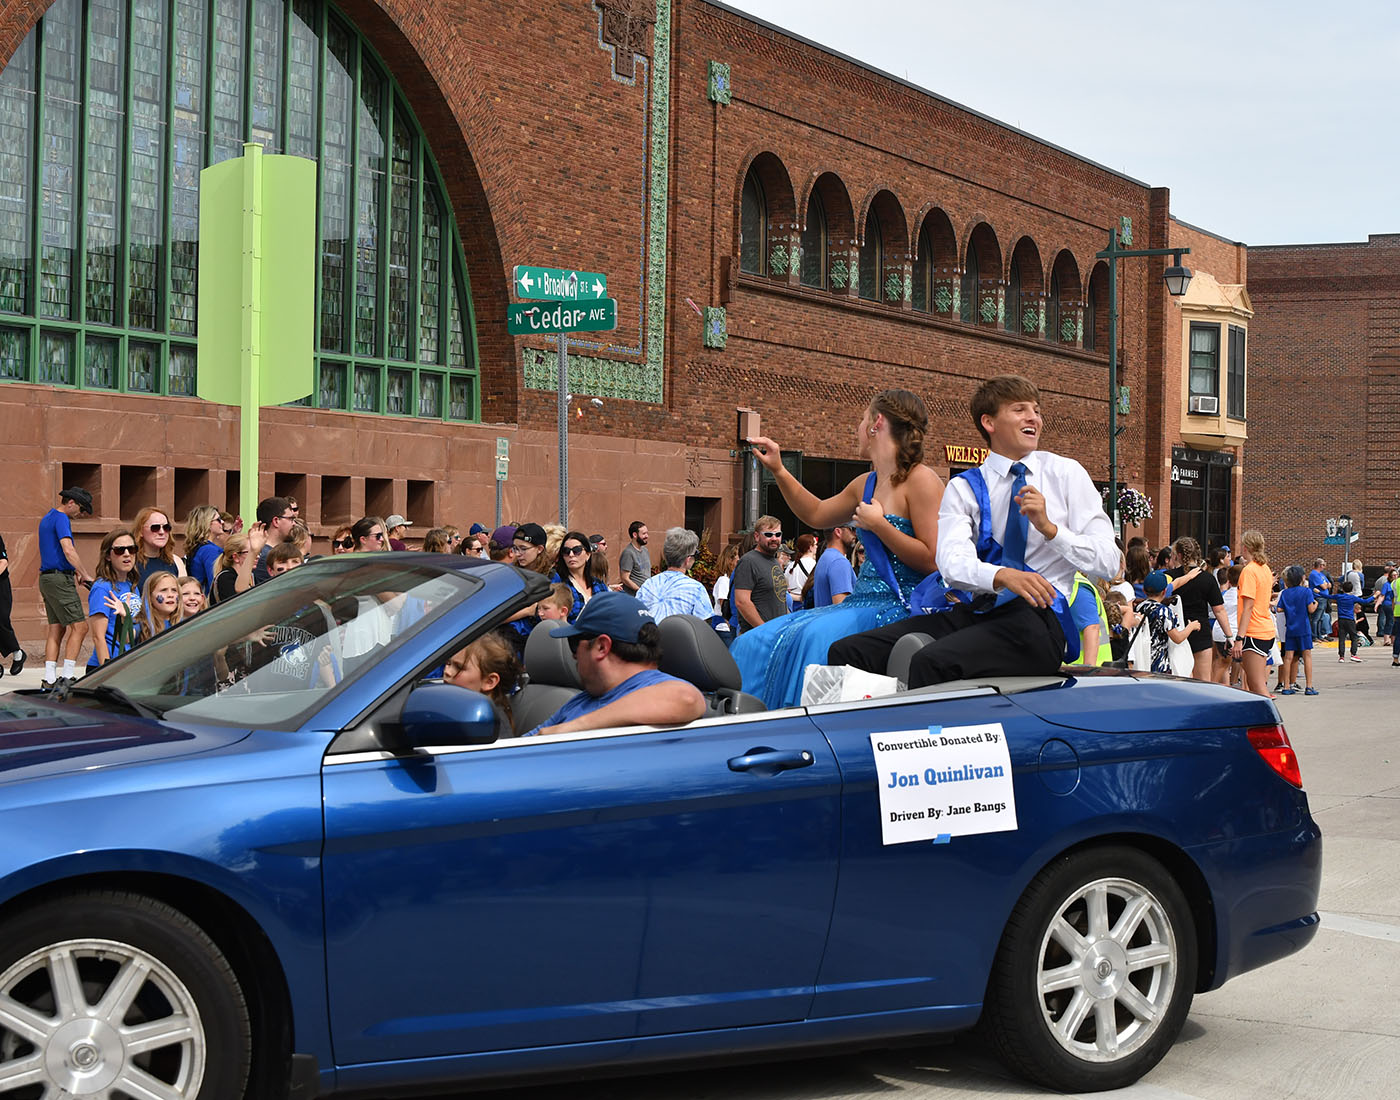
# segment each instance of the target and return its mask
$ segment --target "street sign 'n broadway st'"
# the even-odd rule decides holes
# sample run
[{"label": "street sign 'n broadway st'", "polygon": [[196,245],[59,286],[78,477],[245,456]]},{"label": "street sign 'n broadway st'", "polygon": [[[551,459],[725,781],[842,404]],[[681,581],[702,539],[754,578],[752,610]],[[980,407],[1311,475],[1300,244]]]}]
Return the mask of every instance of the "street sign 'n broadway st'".
[{"label": "street sign 'n broadway st'", "polygon": [[512,303],[507,306],[507,328],[510,335],[532,335],[587,331],[611,331],[617,328],[617,303],[615,299],[605,298],[597,301],[581,302],[576,305],[559,302],[540,303],[536,302]]},{"label": "street sign 'n broadway st'", "polygon": [[520,298],[539,300],[575,301],[602,300],[606,293],[606,276],[598,273],[518,265],[513,268],[513,288]]}]

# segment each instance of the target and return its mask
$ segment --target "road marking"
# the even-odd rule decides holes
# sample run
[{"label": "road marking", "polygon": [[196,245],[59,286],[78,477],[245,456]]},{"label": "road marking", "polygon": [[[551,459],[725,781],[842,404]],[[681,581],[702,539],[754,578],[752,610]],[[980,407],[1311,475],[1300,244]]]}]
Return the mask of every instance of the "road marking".
[{"label": "road marking", "polygon": [[1323,927],[1364,937],[1392,942],[1400,942],[1400,926],[1375,922],[1327,912],[1320,912],[1319,916]]}]

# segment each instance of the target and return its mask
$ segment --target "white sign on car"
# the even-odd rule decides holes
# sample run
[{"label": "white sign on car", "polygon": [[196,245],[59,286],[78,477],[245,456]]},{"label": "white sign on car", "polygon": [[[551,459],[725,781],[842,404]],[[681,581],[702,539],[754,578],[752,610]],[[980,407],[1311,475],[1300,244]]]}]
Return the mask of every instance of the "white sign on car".
[{"label": "white sign on car", "polygon": [[885,845],[931,840],[942,841],[957,836],[1016,830],[1017,822],[1009,749],[1001,723],[981,725],[873,733],[869,735],[876,764],[883,841]]}]

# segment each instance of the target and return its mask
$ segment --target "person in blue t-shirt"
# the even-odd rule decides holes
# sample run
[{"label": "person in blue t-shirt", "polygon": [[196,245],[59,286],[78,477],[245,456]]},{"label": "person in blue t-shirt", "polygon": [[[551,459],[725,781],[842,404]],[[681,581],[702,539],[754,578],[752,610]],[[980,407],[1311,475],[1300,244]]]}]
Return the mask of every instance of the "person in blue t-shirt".
[{"label": "person in blue t-shirt", "polygon": [[[53,690],[61,681],[71,684],[77,677],[76,662],[88,632],[87,618],[76,584],[92,585],[93,578],[83,565],[76,551],[71,520],[80,513],[90,515],[94,512],[91,494],[83,487],[70,487],[59,493],[59,504],[41,519],[38,530],[40,557],[39,591],[45,607],[48,625],[45,640],[45,670],[41,690]],[[57,665],[61,655],[64,661],[61,669]]]},{"label": "person in blue t-shirt", "polygon": [[219,511],[210,505],[199,505],[190,512],[185,523],[185,542],[184,547],[187,573],[198,580],[206,597],[212,596],[213,582],[213,566],[223,552],[223,544],[226,534]]},{"label": "person in blue t-shirt", "polygon": [[1284,573],[1284,588],[1278,599],[1278,607],[1284,611],[1285,621],[1282,679],[1284,686],[1280,693],[1288,695],[1298,693],[1296,678],[1298,659],[1301,653],[1306,685],[1304,695],[1317,695],[1318,691],[1313,685],[1312,639],[1310,617],[1318,607],[1311,588],[1306,584],[1302,566],[1292,565]]},{"label": "person in blue t-shirt", "polygon": [[96,572],[97,578],[91,587],[88,600],[88,620],[94,648],[86,667],[92,670],[132,648],[142,605],[139,577],[134,563],[140,546],[127,528],[121,527],[108,533],[102,540]]},{"label": "person in blue t-shirt", "polygon": [[1318,606],[1312,620],[1312,634],[1315,641],[1330,637],[1332,625],[1330,610],[1330,602],[1332,579],[1326,571],[1326,561],[1319,556],[1314,561],[1312,570],[1308,573],[1308,582]]},{"label": "person in blue t-shirt", "polygon": [[525,736],[547,735],[630,725],[677,725],[695,720],[705,714],[705,698],[694,685],[658,671],[661,654],[660,630],[649,611],[629,595],[609,591],[593,596],[575,620],[550,629],[551,636],[569,638],[583,690],[563,705],[552,717]]},{"label": "person in blue t-shirt", "polygon": [[1344,652],[1349,637],[1351,648],[1350,660],[1358,663],[1362,660],[1357,656],[1358,642],[1356,619],[1356,608],[1363,600],[1355,591],[1354,580],[1348,579],[1341,583],[1341,591],[1332,595],[1337,611],[1337,638],[1339,661],[1344,661],[1348,659]]},{"label": "person in blue t-shirt", "polygon": [[813,608],[839,604],[853,591],[856,577],[849,560],[848,554],[857,541],[854,529],[846,526],[837,526],[828,531],[824,549],[815,566],[810,588]]}]

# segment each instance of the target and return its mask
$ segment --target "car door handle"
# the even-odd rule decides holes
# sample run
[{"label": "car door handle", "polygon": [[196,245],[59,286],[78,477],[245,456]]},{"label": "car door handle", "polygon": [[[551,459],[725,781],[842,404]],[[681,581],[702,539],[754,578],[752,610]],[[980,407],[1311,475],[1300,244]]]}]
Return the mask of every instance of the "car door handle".
[{"label": "car door handle", "polygon": [[764,747],[751,749],[747,754],[728,759],[728,769],[737,772],[753,772],[760,775],[768,776],[786,770],[811,766],[816,760],[809,750],[775,750]]}]

